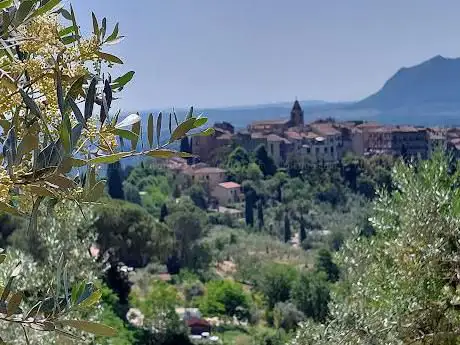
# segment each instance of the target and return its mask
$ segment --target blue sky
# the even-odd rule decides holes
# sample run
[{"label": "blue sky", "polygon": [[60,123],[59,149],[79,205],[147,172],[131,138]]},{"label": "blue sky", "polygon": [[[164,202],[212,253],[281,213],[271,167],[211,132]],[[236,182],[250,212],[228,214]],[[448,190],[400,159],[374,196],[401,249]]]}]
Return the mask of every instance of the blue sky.
[{"label": "blue sky", "polygon": [[128,37],[113,49],[126,63],[119,71],[136,70],[135,79],[125,91],[119,105],[126,110],[187,106],[208,107],[257,104],[292,100],[296,97],[303,100],[316,99],[331,101],[360,99],[377,90],[400,66],[411,66],[438,54],[448,57],[460,57],[460,0],[225,0],[75,0],[74,4],[82,29],[91,27],[91,9],[100,17],[106,15],[111,25],[119,20],[121,33]]}]

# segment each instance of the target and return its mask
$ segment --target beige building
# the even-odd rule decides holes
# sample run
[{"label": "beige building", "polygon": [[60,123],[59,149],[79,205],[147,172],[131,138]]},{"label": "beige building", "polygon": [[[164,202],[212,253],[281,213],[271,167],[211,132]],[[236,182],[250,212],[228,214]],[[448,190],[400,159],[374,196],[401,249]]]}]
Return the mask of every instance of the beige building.
[{"label": "beige building", "polygon": [[367,139],[366,151],[371,153],[378,154],[384,153],[385,154],[393,154],[392,147],[392,127],[388,126],[379,126],[381,127],[371,128],[367,129],[365,132]]},{"label": "beige building", "polygon": [[183,173],[190,176],[193,182],[199,182],[203,183],[212,190],[220,183],[224,182],[226,177],[226,171],[220,168],[214,167],[196,167],[192,166],[187,169],[182,171]]},{"label": "beige building", "polygon": [[241,185],[237,183],[233,182],[224,182],[216,185],[214,189],[212,190],[211,195],[218,200],[219,205],[226,206],[233,203],[240,202],[242,199]]},{"label": "beige building", "polygon": [[429,135],[427,129],[425,128],[409,126],[395,126],[392,130],[392,150],[393,154],[398,155],[405,155],[413,157],[420,157],[424,159],[428,158],[429,146]]},{"label": "beige building", "polygon": [[210,136],[193,136],[191,139],[191,145],[192,153],[198,157],[201,161],[205,162],[209,161],[212,157],[212,155],[216,149],[227,146],[231,144],[234,132],[233,126],[229,124],[224,122],[225,123],[216,123],[214,126],[215,133]]}]

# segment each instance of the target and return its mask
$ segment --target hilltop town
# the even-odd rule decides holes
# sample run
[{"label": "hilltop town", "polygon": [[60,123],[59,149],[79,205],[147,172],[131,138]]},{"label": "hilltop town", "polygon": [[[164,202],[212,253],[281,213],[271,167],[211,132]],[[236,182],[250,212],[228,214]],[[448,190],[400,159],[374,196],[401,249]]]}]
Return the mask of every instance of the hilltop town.
[{"label": "hilltop town", "polygon": [[449,128],[390,125],[386,125],[374,122],[354,121],[340,122],[333,119],[318,120],[311,123],[304,123],[304,112],[296,99],[288,118],[253,122],[244,130],[238,131],[228,122],[214,124],[215,135],[210,137],[193,137],[191,142],[192,153],[198,156],[202,162],[207,162],[216,150],[234,143],[251,152],[258,146],[263,144],[278,166],[286,166],[293,156],[298,161],[304,161],[313,164],[336,164],[349,152],[358,155],[390,154],[396,156],[402,155],[425,158],[429,158],[436,147],[443,147],[451,149],[455,154],[460,148],[460,128]]},{"label": "hilltop town", "polygon": [[215,133],[211,136],[195,136],[191,138],[189,150],[199,158],[191,160],[176,158],[156,162],[161,166],[173,171],[186,175],[193,181],[203,183],[207,188],[215,204],[213,208],[224,213],[231,213],[235,218],[242,217],[243,213],[226,207],[244,199],[240,184],[228,180],[228,174],[215,160],[221,161],[225,159],[225,150],[240,146],[248,152],[253,152],[262,145],[278,167],[288,168],[292,164],[299,166],[335,166],[348,154],[359,156],[374,156],[379,155],[400,156],[426,159],[431,157],[436,148],[444,148],[457,156],[460,151],[460,128],[453,128],[389,125],[374,122],[356,121],[343,122],[332,119],[323,119],[308,123],[304,123],[304,113],[297,99],[293,105],[289,117],[278,119],[252,122],[245,130],[236,130],[232,124],[224,122],[214,124]]}]

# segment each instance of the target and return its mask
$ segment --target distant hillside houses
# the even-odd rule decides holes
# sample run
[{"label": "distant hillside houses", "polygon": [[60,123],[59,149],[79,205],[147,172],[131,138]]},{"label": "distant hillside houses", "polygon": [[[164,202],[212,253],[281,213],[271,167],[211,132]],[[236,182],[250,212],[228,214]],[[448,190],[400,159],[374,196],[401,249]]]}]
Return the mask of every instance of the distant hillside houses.
[{"label": "distant hillside houses", "polygon": [[328,165],[338,163],[343,156],[348,152],[360,155],[391,154],[389,155],[428,158],[436,147],[450,148],[456,155],[460,157],[460,129],[454,128],[429,128],[413,126],[386,125],[373,122],[353,121],[339,122],[332,119],[320,120],[306,124],[304,122],[304,113],[298,101],[295,101],[289,118],[253,122],[244,130],[235,132],[234,127],[228,122],[214,124],[215,134],[210,137],[192,137],[192,153],[196,155],[204,162],[209,161],[217,149],[234,144],[240,145],[250,152],[260,145],[265,145],[267,151],[279,166],[286,166],[292,158],[299,162]]}]

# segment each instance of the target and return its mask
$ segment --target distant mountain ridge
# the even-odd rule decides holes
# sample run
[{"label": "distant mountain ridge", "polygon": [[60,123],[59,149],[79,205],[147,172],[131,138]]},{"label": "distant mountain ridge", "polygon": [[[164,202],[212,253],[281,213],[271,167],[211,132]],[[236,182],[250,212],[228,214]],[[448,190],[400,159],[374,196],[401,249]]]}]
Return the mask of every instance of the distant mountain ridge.
[{"label": "distant mountain ridge", "polygon": [[[383,123],[425,125],[460,125],[460,58],[447,58],[439,55],[417,65],[400,68],[393,76],[388,79],[380,90],[362,100],[355,102],[332,103],[323,101],[299,101],[305,113],[304,118],[308,122],[321,118],[331,117],[340,120],[350,120],[354,119],[378,121]],[[221,121],[231,122],[236,128],[243,128],[253,121],[282,118],[287,118],[294,99],[292,101],[267,104],[229,107],[196,109],[196,112],[205,114],[209,119],[209,124]],[[178,113],[182,118],[186,111],[179,109]]]},{"label": "distant mountain ridge", "polygon": [[378,92],[356,103],[353,107],[358,108],[392,109],[407,106],[419,106],[425,104],[433,104],[460,103],[460,58],[446,58],[438,55],[418,65],[407,68],[402,68],[391,77]]}]

